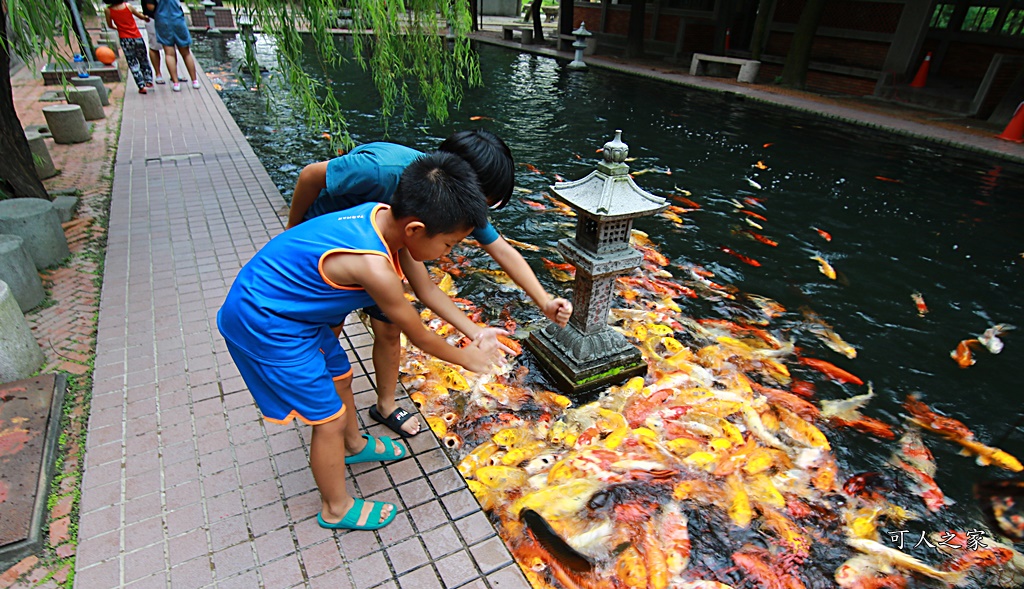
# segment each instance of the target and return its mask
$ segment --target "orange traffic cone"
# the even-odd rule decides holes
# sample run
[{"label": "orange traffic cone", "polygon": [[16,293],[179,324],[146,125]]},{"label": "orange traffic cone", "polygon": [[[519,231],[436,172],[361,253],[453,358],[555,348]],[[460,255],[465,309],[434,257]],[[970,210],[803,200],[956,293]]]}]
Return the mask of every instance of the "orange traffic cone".
[{"label": "orange traffic cone", "polygon": [[917,88],[921,88],[925,87],[929,70],[932,53],[928,51],[915,77],[909,87]]},{"label": "orange traffic cone", "polygon": [[1002,133],[996,137],[1002,139],[1019,143],[1024,143],[1024,101],[1018,105],[1018,106],[1011,120]]}]

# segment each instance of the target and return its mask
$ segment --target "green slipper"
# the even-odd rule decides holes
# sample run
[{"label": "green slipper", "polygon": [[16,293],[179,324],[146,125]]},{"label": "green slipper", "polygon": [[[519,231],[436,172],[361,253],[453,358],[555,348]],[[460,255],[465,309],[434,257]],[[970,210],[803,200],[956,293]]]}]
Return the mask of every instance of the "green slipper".
[{"label": "green slipper", "polygon": [[345,464],[351,464],[380,461],[390,461],[406,457],[406,451],[405,447],[397,444],[389,438],[385,437],[378,438],[383,442],[384,451],[380,453],[376,452],[376,438],[368,434],[362,434],[367,441],[363,450],[354,455],[346,456],[344,460]]},{"label": "green slipper", "polygon": [[[320,526],[327,529],[360,530],[377,530],[391,523],[397,514],[397,506],[387,502],[374,502],[365,524],[358,524],[365,501],[361,499],[354,499],[354,503],[340,522],[334,523],[329,523],[322,518],[322,514],[318,513],[317,521]],[[388,517],[380,522],[380,515],[385,505],[392,505],[392,510]]]}]

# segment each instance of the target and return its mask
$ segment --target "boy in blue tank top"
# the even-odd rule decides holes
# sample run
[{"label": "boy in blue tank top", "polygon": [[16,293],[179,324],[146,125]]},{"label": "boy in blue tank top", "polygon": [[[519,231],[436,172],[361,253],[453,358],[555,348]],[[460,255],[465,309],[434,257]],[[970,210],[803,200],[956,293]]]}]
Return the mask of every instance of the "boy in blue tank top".
[{"label": "boy in blue tank top", "polygon": [[[288,223],[289,229],[316,217],[368,202],[390,202],[404,168],[424,154],[416,150],[392,143],[376,142],[358,146],[347,154],[331,160],[308,165],[301,172],[293,193]],[[400,332],[377,307],[372,306],[363,310],[370,316],[374,335],[372,356],[376,376],[377,404],[369,409],[369,416],[403,437],[411,437],[423,429],[417,416],[396,404],[395,397],[401,355]],[[467,162],[476,173],[488,205],[493,211],[502,208],[511,198],[514,186],[514,170],[512,154],[503,140],[486,130],[466,130],[454,133],[440,145],[439,151],[457,155]],[[566,299],[553,297],[547,293],[522,255],[488,223],[470,234],[551,321],[564,327],[572,313],[572,304]],[[442,317],[467,336],[473,328],[462,313]],[[435,286],[429,294],[432,301],[447,296]],[[427,273],[422,264],[418,264],[417,273]]]},{"label": "boy in blue tank top", "polygon": [[[404,298],[403,274],[418,295],[428,287],[438,290],[428,276],[417,271],[424,261],[447,255],[454,245],[487,222],[487,206],[472,168],[455,155],[439,153],[417,159],[403,173],[391,205],[371,202],[337,213],[323,215],[275,237],[240,270],[218,314],[218,326],[231,355],[265,420],[285,424],[297,418],[313,427],[309,463],[323,503],[317,523],[329,529],[379,529],[395,519],[396,505],[385,502],[367,502],[351,497],[345,487],[345,464],[404,458],[408,449],[389,438],[360,435],[354,409],[351,364],[330,326],[342,323],[349,312],[375,303],[410,341],[423,351],[476,372],[487,372],[500,357],[496,335],[505,331],[477,326],[461,315],[473,343],[460,350],[424,327],[417,310]],[[427,294],[419,298],[441,316],[462,312],[446,297],[432,299]]]}]

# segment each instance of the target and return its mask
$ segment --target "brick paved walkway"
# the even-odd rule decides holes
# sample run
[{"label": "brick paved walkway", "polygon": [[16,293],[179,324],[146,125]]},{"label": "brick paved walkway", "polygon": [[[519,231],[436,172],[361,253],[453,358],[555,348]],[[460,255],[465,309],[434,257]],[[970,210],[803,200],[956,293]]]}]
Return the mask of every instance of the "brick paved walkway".
[{"label": "brick paved walkway", "polygon": [[[378,532],[332,533],[315,524],[320,500],[308,467],[309,427],[265,424],[259,417],[215,327],[215,315],[238,269],[268,240],[283,230],[284,201],[204,75],[203,88],[172,93],[168,84],[142,97],[129,82],[114,172],[107,251],[97,338],[93,394],[81,501],[75,586],[84,589],[111,587],[329,587],[430,589],[436,587],[513,588],[529,586],[434,436],[420,435],[410,443],[413,457],[386,465],[360,465],[350,470],[349,484],[358,496],[398,503],[400,514],[394,523]],[[361,419],[374,400],[369,353],[370,337],[359,322],[346,326],[347,347],[358,357],[354,386]]]}]

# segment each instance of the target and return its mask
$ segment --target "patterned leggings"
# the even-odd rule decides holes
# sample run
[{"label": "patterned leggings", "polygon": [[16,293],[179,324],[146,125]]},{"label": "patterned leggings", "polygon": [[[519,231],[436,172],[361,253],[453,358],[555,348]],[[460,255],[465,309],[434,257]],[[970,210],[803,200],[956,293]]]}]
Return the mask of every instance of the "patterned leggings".
[{"label": "patterned leggings", "polygon": [[144,39],[140,37],[138,38],[120,38],[120,45],[123,51],[126,62],[135,82],[140,89],[153,82],[153,73],[148,58],[148,51]]}]

